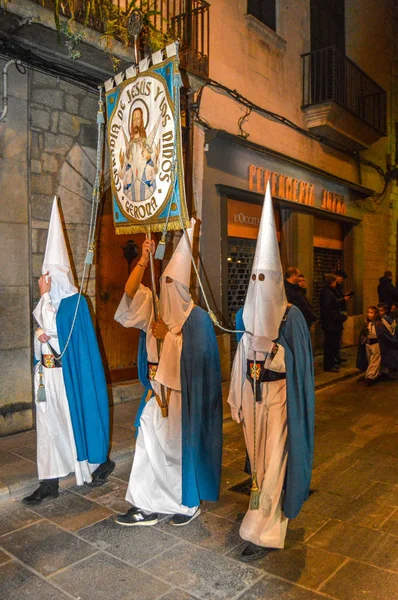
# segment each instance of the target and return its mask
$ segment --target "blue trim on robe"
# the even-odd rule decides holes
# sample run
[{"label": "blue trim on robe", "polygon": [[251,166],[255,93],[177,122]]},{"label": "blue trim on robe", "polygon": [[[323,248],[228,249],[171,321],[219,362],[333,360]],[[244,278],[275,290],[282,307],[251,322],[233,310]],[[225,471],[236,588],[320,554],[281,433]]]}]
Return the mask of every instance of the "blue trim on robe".
[{"label": "blue trim on robe", "polygon": [[392,335],[380,320],[376,325],[376,331],[381,353],[381,369],[387,369],[394,372],[398,371],[398,339],[396,335]]},{"label": "blue trim on robe", "polygon": [[201,500],[218,501],[221,473],[222,443],[222,389],[220,361],[217,340],[212,322],[208,314],[199,307],[195,305],[183,327],[183,343],[181,359],[182,421],[182,505],[190,507],[198,506]]},{"label": "blue trim on robe", "polygon": [[153,391],[150,381],[148,378],[148,362],[146,346],[146,333],[142,330],[140,330],[140,334],[139,341],[137,358],[138,364],[138,376],[141,383],[143,385],[144,389],[135,419],[134,425],[136,428],[136,436],[138,436],[138,430],[142,413],[146,405],[146,400],[149,391]]},{"label": "blue trim on robe", "polygon": [[[107,460],[109,447],[109,410],[107,386],[103,366],[96,335],[86,300],[82,295],[76,320],[70,342],[62,359],[62,365],[63,375],[70,412],[76,447],[78,461],[88,460],[90,464],[101,464]],[[56,318],[56,323],[61,353],[68,338],[74,316],[78,297],[78,293],[62,300],[59,306]]]},{"label": "blue trim on robe", "polygon": [[[314,417],[315,403],[313,357],[310,337],[308,327],[300,310],[294,306],[291,306],[286,320],[281,329],[277,342],[281,344],[285,351],[285,358],[287,382],[287,413],[288,435],[287,442],[288,452],[287,469],[284,487],[285,491],[283,509],[285,516],[291,519],[297,516],[308,497],[311,479],[314,443]],[[243,316],[243,308],[236,315],[236,329],[240,330],[244,329]],[[238,342],[244,334],[237,334]]]},{"label": "blue trim on robe", "polygon": [[[217,340],[210,317],[204,310],[196,305],[182,328],[183,342],[181,361],[182,429],[182,505],[189,507],[199,506],[201,500],[217,501],[220,487],[222,447],[222,401],[221,370]],[[139,420],[144,409],[148,389],[152,389],[147,376],[146,334],[141,330],[138,358],[139,379],[146,389],[142,397],[135,424],[139,427]]]}]

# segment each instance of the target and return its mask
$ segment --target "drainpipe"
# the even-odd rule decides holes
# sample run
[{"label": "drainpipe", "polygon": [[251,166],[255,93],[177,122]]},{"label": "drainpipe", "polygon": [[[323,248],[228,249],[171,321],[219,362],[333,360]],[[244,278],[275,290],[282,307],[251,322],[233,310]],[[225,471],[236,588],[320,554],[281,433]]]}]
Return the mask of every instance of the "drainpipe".
[{"label": "drainpipe", "polygon": [[8,110],[8,68],[13,64],[18,65],[22,64],[20,60],[10,59],[12,60],[7,61],[4,66],[2,71],[3,87],[3,107],[2,111],[0,115],[0,122],[5,120]]}]

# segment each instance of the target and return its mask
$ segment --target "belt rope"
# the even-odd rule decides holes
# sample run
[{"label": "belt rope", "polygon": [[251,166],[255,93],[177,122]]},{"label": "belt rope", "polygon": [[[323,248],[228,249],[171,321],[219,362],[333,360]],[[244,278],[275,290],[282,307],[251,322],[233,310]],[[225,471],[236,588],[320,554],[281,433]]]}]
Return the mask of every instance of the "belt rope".
[{"label": "belt rope", "polygon": [[254,452],[252,470],[252,482],[249,508],[252,510],[258,510],[260,506],[260,489],[258,485],[257,478],[257,405],[257,375],[256,352],[254,352],[253,370],[254,374],[253,397],[253,425],[254,429],[253,438],[253,450]]}]

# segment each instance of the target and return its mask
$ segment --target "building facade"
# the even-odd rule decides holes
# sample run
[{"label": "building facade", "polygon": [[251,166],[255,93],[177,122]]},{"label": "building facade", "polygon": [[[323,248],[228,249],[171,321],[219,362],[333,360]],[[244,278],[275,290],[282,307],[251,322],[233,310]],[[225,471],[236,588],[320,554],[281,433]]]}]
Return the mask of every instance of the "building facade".
[{"label": "building facade", "polygon": [[[396,166],[398,67],[394,33],[396,22],[393,0],[318,0],[219,0],[209,3],[204,0],[178,1],[169,21],[175,36],[181,38],[185,87],[183,111],[188,200],[192,212],[200,221],[200,249],[203,280],[210,304],[224,324],[233,327],[235,312],[244,302],[266,182],[270,180],[283,266],[297,265],[307,278],[310,296],[315,304],[324,272],[343,267],[349,275],[346,287],[355,290],[345,331],[346,343],[355,343],[365,306],[375,303],[378,279],[388,267],[397,273],[398,192],[395,178],[384,176]],[[52,13],[53,1],[18,0],[0,14],[0,66],[8,71],[8,112],[0,124],[0,308],[0,436],[31,428],[34,424],[32,392],[32,310],[38,298],[37,278],[40,274],[53,195],[59,195],[69,247],[79,281],[86,251],[95,168],[98,97],[96,85],[115,73],[100,32],[88,29],[80,46],[82,57],[73,62],[63,36],[59,46]],[[132,236],[115,236],[109,196],[106,192],[101,206],[96,257],[86,288],[96,318],[108,379],[113,382],[135,379],[137,332],[120,328],[112,319],[132,263],[127,250]],[[115,45],[114,50],[121,71],[134,61],[134,51]],[[220,337],[220,347],[228,356],[228,337]],[[156,0],[156,6],[167,12],[172,3]],[[322,342],[319,330],[313,333],[316,346]],[[1,99],[0,117],[6,103]],[[137,246],[143,240],[134,236]]]},{"label": "building facade", "polygon": [[[232,327],[235,312],[243,303],[255,246],[256,230],[266,183],[270,179],[278,226],[283,267],[296,266],[304,273],[316,311],[324,273],[343,267],[347,274],[346,289],[356,292],[349,304],[349,318],[345,326],[344,343],[356,343],[363,313],[368,305],[377,303],[377,281],[388,268],[396,274],[396,178],[384,175],[396,165],[396,50],[393,32],[397,24],[393,2],[347,0],[328,2],[300,0],[293,2],[281,0],[274,2],[217,2],[211,6],[210,83],[200,93],[195,139],[195,195],[202,220],[202,256],[208,281],[215,292],[215,308]],[[313,334],[316,350],[323,344],[319,325]]]}]

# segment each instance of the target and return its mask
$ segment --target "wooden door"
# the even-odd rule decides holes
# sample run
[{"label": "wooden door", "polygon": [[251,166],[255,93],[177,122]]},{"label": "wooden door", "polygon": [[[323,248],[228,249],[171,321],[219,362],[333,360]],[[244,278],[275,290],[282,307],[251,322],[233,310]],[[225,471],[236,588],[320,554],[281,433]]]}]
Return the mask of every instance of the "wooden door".
[{"label": "wooden door", "polygon": [[[132,328],[124,328],[114,320],[114,315],[124,292],[124,287],[130,271],[134,268],[140,255],[141,245],[145,238],[145,234],[121,235],[116,234],[113,222],[112,207],[110,190],[109,189],[104,198],[99,226],[99,230],[96,281],[96,307],[98,336],[108,382],[122,382],[137,378],[137,355],[139,335],[139,330]],[[139,254],[130,265],[124,255],[124,247],[129,240],[134,240],[137,246]],[[142,283],[150,288],[150,268],[145,273]],[[156,281],[158,281],[160,270],[160,261],[155,261]]]}]

